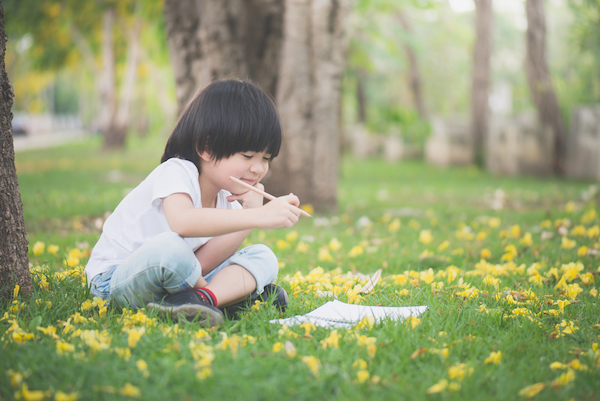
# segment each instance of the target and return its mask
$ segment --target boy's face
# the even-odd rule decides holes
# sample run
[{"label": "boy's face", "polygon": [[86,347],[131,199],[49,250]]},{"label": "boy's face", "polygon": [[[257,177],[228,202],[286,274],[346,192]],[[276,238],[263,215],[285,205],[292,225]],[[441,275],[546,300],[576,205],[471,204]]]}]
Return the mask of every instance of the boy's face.
[{"label": "boy's face", "polygon": [[221,189],[225,189],[234,194],[242,194],[249,190],[229,180],[230,175],[253,186],[262,180],[268,171],[271,155],[265,152],[246,151],[237,153],[228,158],[224,158],[218,161],[216,161],[206,153],[200,153],[201,161],[201,174],[204,178],[209,179],[212,184]]}]

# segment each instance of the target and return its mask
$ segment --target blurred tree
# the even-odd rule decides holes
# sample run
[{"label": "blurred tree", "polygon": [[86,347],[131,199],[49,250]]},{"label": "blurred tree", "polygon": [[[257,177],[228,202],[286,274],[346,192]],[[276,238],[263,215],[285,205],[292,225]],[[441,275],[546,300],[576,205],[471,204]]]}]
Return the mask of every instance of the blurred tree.
[{"label": "blurred tree", "polygon": [[129,117],[139,59],[140,47],[139,41],[142,24],[154,23],[163,8],[161,0],[142,1],[138,0],[46,0],[42,2],[35,0],[5,0],[7,15],[11,16],[7,24],[7,31],[18,37],[32,37],[31,55],[34,67],[40,70],[58,70],[66,66],[81,63],[87,68],[95,82],[98,110],[94,124],[103,134],[106,148],[119,148],[123,146],[129,125]]},{"label": "blurred tree", "polygon": [[475,16],[476,40],[473,51],[473,61],[471,95],[471,123],[470,128],[473,145],[475,160],[479,166],[483,166],[483,158],[485,153],[483,148],[487,137],[489,122],[489,98],[490,76],[490,62],[492,47],[492,21],[493,17],[492,0],[475,0],[475,5],[476,9]]},{"label": "blurred tree", "polygon": [[[600,0],[569,0],[569,4],[573,17],[573,22],[570,26],[570,30],[571,46],[575,48],[578,52],[576,77],[581,81],[581,88],[577,101],[583,103],[596,103],[600,102]],[[568,90],[573,91],[573,85],[571,85]]]},{"label": "blurred tree", "polygon": [[4,13],[1,0],[0,1],[0,151],[0,238],[3,238],[0,242],[0,299],[7,300],[12,297],[13,289],[17,283],[25,295],[32,292],[32,284],[29,270],[28,249],[28,239],[26,234],[23,216],[23,206],[18,187],[18,182],[14,160],[14,151],[11,122],[12,116],[13,91],[5,69],[5,56],[7,37],[4,28]]},{"label": "blurred tree", "polygon": [[[407,41],[404,45],[405,52],[409,63],[408,82],[413,95],[414,103],[420,117],[423,119],[427,119],[427,113],[425,107],[423,97],[421,80],[422,82],[421,74],[414,45],[411,42]],[[398,17],[401,25],[405,32],[410,36],[413,32],[406,10],[400,10],[398,13]]]},{"label": "blurred tree", "polygon": [[177,85],[177,98],[180,111],[198,88],[214,79],[232,76],[250,77],[275,98],[282,119],[284,139],[280,155],[273,163],[273,167],[265,182],[271,192],[278,195],[294,192],[305,203],[310,203],[320,210],[336,208],[337,198],[340,98],[342,70],[344,66],[346,42],[345,21],[350,9],[350,0],[299,1],[295,0],[231,0],[226,2],[215,0],[165,0],[165,16],[168,38]]},{"label": "blurred tree", "polygon": [[544,5],[544,0],[526,0],[527,27],[526,40],[526,71],[530,90],[537,109],[538,118],[542,126],[550,127],[554,136],[554,152],[552,164],[555,174],[564,175],[564,161],[566,150],[566,128],[553,87],[547,63],[546,52],[546,21]]}]

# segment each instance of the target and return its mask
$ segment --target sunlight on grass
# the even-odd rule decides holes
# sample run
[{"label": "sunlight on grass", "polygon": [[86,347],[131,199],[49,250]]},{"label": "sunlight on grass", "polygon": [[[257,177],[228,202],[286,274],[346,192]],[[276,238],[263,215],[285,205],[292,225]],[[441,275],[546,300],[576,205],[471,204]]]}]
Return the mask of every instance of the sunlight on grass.
[{"label": "sunlight on grass", "polygon": [[[597,195],[590,183],[494,177],[473,169],[438,170],[415,161],[392,164],[379,161],[344,161],[339,213],[303,220],[291,230],[254,231],[246,243],[267,243],[280,257],[279,284],[289,292],[291,304],[284,314],[267,304],[257,304],[237,320],[226,320],[221,328],[206,330],[193,323],[179,325],[160,319],[146,311],[118,310],[89,294],[82,271],[99,231],[94,222],[115,205],[85,206],[70,215],[50,205],[46,210],[35,196],[45,199],[53,190],[40,184],[35,191],[22,187],[24,208],[34,207],[45,220],[68,219],[57,232],[31,222],[30,245],[34,294],[26,299],[15,287],[12,301],[2,305],[1,325],[0,396],[5,399],[181,399],[190,398],[259,399],[485,399],[593,399],[600,391],[600,315],[598,283],[600,279],[600,224]],[[268,320],[306,313],[332,299],[364,305],[398,306],[427,305],[429,310],[418,318],[378,324],[366,320],[349,330],[328,330],[307,324],[291,327],[269,324]],[[361,292],[370,274],[383,268],[382,278],[371,292]],[[62,188],[71,203],[81,180]],[[97,181],[98,193],[114,188],[115,183]],[[103,172],[95,166],[86,175],[91,183]],[[60,175],[61,166],[45,172]]]}]

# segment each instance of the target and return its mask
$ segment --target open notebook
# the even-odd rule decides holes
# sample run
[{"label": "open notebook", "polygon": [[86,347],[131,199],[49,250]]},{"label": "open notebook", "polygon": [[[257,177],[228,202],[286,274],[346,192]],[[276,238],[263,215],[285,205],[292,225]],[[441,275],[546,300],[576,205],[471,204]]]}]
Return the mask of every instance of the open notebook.
[{"label": "open notebook", "polygon": [[391,307],[370,306],[349,304],[336,300],[328,302],[320,307],[304,315],[298,315],[288,318],[271,320],[270,323],[284,324],[289,326],[298,325],[307,322],[313,323],[316,326],[335,328],[351,328],[361,321],[364,317],[371,316],[374,318],[376,323],[388,319],[393,321],[402,320],[410,316],[417,317],[427,310],[427,306]]}]

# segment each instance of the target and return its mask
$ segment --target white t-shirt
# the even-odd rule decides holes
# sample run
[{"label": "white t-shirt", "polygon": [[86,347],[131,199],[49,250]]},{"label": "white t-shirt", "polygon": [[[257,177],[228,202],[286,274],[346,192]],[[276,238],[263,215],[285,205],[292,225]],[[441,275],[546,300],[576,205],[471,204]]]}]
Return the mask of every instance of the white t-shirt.
[{"label": "white t-shirt", "polygon": [[[146,179],[142,182],[125,197],[104,223],[101,237],[93,249],[92,253],[85,270],[89,284],[93,277],[108,270],[113,266],[122,264],[129,256],[149,239],[161,233],[171,231],[162,208],[162,199],[174,193],[183,193],[190,194],[194,207],[201,208],[201,194],[198,179],[198,170],[192,162],[180,159],[172,158],[161,164],[152,171]],[[225,199],[231,194],[225,190],[221,190],[218,195],[216,207],[222,209],[243,209],[238,201],[229,202]],[[194,252],[213,237],[190,237],[184,239]]]}]

